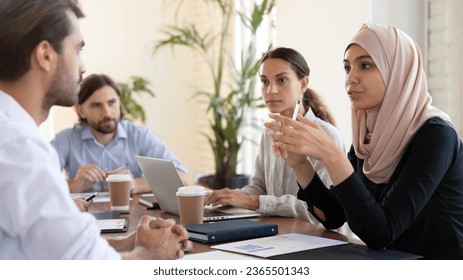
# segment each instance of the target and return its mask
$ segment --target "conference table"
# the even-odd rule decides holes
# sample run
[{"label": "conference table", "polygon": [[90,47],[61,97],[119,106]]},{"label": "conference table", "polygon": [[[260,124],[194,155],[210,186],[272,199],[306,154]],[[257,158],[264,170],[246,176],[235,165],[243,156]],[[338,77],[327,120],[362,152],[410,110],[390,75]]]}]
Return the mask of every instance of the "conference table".
[{"label": "conference table", "polygon": [[[275,217],[262,216],[249,219],[253,220],[277,224],[279,233],[281,234],[288,233],[297,233],[310,235],[345,241],[356,244],[363,244],[360,240],[327,230],[321,226],[312,224],[306,221],[300,219],[283,217]],[[147,215],[155,217],[168,218],[172,218],[179,224],[179,216],[169,214],[157,209],[146,209],[148,208],[138,202],[139,195],[132,195],[132,198],[130,202],[130,213],[126,214],[121,214],[121,217],[128,218],[129,222],[128,231],[124,233],[106,233],[102,235],[108,238],[117,237],[127,235],[136,230],[138,223],[143,215]],[[91,205],[89,211],[91,212],[110,211],[110,207],[109,202],[96,202]],[[210,245],[197,242],[193,242],[193,249],[189,254],[201,253],[211,251]]]}]

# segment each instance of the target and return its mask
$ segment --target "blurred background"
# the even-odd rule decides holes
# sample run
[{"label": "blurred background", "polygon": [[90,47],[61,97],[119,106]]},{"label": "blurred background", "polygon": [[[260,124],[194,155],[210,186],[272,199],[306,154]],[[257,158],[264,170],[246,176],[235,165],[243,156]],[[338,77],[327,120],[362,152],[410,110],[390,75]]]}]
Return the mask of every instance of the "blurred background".
[{"label": "blurred background", "polygon": [[[81,28],[86,43],[82,55],[87,70],[84,76],[96,73],[105,73],[118,82],[128,82],[131,76],[141,76],[150,81],[155,97],[145,96],[135,97],[143,106],[147,118],[144,124],[160,137],[187,166],[192,180],[197,174],[214,172],[214,163],[210,147],[203,133],[209,133],[208,120],[205,105],[192,98],[198,88],[209,82],[204,66],[194,52],[187,48],[163,49],[153,55],[154,44],[163,38],[161,31],[165,26],[182,22],[196,22],[214,20],[204,8],[203,0],[187,0],[179,11],[165,0],[79,0],[86,17],[81,22]],[[343,54],[349,40],[365,22],[395,25],[406,32],[419,43],[423,52],[429,87],[435,106],[449,113],[461,137],[463,126],[462,114],[463,98],[463,27],[463,1],[453,0],[276,0],[272,16],[273,25],[267,31],[266,40],[270,40],[275,47],[281,46],[294,48],[303,54],[311,68],[310,87],[318,92],[324,99],[336,118],[337,125],[343,135],[347,147],[351,144],[350,104],[344,89]],[[54,107],[46,123],[40,126],[46,140],[52,139],[55,133],[74,124],[77,118],[73,108]],[[240,172],[252,174],[257,147],[263,127],[242,130],[245,135],[256,143],[247,140],[242,149],[238,168]],[[245,7],[255,1],[249,0],[237,0],[239,7]],[[257,84],[257,97],[261,93]],[[238,27],[232,32],[240,32]],[[265,119],[266,112],[260,114]]]}]

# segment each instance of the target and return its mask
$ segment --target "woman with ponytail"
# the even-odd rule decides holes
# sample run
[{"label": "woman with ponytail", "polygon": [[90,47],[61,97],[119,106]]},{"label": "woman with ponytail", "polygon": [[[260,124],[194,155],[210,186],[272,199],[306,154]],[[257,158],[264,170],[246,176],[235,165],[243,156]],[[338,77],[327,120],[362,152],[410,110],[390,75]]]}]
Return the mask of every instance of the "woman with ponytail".
[{"label": "woman with ponytail", "polygon": [[[309,78],[310,70],[303,56],[294,49],[286,48],[277,48],[266,53],[262,59],[261,70],[262,96],[266,105],[270,112],[291,118],[294,114],[295,108],[307,119],[316,123],[325,131],[341,150],[345,150],[341,134],[335,126],[334,119],[319,95],[309,88]],[[307,220],[313,223],[320,223],[307,211],[308,207],[305,202],[297,199],[298,184],[293,170],[282,158],[273,156],[273,142],[266,129],[261,137],[260,152],[256,159],[254,173],[250,184],[240,189],[231,190],[227,188],[216,190],[207,197],[206,204],[217,205],[231,205],[247,209],[255,210],[265,215],[276,216],[294,217]],[[315,169],[326,184],[331,186],[331,181],[325,168],[321,162],[314,158],[309,158]],[[302,101],[302,107],[295,106],[298,101]],[[350,231],[342,231],[347,234]]]}]

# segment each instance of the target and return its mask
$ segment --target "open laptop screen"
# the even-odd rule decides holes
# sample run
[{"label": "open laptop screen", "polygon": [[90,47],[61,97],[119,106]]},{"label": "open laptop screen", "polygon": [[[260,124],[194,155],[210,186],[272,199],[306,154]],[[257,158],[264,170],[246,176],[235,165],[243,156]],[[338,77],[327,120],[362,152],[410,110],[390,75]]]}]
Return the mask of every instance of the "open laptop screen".
[{"label": "open laptop screen", "polygon": [[[155,195],[161,210],[169,214],[179,215],[178,201],[177,200],[176,193],[178,188],[184,186],[184,185],[172,161],[168,160],[148,157],[136,156],[136,160],[140,167],[150,187]],[[204,218],[205,221],[230,219],[255,217],[261,215],[258,213],[250,210],[227,206],[211,208],[205,207]]]}]

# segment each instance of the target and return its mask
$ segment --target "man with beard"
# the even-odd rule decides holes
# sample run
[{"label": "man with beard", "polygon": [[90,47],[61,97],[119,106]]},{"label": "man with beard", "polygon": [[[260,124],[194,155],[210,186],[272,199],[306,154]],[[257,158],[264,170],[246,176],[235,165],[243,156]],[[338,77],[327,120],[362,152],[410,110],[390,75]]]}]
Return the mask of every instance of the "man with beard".
[{"label": "man with beard", "polygon": [[107,185],[105,181],[108,174],[115,172],[132,174],[134,178],[132,193],[150,192],[150,189],[135,159],[135,155],[145,156],[172,160],[186,186],[190,182],[186,173],[187,169],[167,147],[163,142],[146,127],[135,125],[131,122],[123,119],[123,113],[121,107],[121,95],[117,86],[111,78],[103,74],[94,74],[89,76],[82,82],[79,94],[78,103],[75,108],[79,118],[79,123],[72,128],[66,129],[58,133],[51,143],[58,152],[61,166],[67,173],[70,191],[74,193],[93,191],[107,191]]},{"label": "man with beard", "polygon": [[75,0],[0,0],[0,171],[0,259],[151,259],[172,259],[184,256],[184,250],[192,245],[188,238],[188,232],[172,220],[143,216],[136,230],[131,234],[119,239],[107,239],[103,238],[93,216],[81,213],[70,198],[67,184],[60,171],[58,159],[52,146],[43,139],[38,127],[47,117],[52,105],[71,106],[76,103],[78,86],[85,68],[80,57],[80,52],[84,44],[78,21],[83,15]]}]

